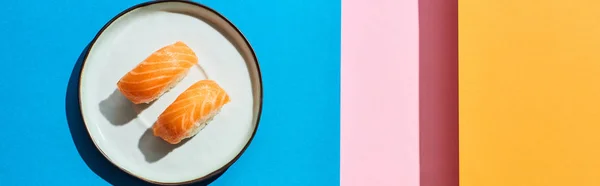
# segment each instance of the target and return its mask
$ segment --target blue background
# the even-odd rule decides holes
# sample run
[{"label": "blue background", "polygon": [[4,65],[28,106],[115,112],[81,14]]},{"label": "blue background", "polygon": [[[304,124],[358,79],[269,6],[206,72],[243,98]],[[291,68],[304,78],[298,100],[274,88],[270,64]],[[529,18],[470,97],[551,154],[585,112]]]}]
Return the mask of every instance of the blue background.
[{"label": "blue background", "polygon": [[[0,143],[0,185],[138,185],[144,183],[121,171],[108,162],[94,147],[81,120],[77,101],[78,72],[81,64],[77,62],[84,49],[103,25],[121,11],[142,1],[124,0],[82,1],[53,0],[49,1],[4,1],[0,9],[0,52],[4,68],[0,76],[0,105],[2,136]],[[243,156],[225,173],[210,185],[339,185],[339,161],[340,17],[340,0],[205,0],[200,2],[213,8],[232,21],[246,36],[255,49],[262,69],[264,85],[264,107],[260,127],[254,140]]]}]

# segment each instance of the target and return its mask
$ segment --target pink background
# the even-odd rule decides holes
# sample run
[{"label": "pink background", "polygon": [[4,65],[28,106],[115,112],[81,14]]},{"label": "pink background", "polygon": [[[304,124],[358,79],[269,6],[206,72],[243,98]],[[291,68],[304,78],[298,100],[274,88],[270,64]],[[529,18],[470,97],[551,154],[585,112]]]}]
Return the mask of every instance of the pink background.
[{"label": "pink background", "polygon": [[342,0],[341,133],[341,186],[365,185],[426,186],[458,186],[458,96],[457,71],[458,67],[457,50],[457,0],[376,0],[366,1]]},{"label": "pink background", "polygon": [[418,0],[372,0],[368,1],[342,0],[341,95],[341,186],[361,186],[368,185],[419,186],[419,52]]}]

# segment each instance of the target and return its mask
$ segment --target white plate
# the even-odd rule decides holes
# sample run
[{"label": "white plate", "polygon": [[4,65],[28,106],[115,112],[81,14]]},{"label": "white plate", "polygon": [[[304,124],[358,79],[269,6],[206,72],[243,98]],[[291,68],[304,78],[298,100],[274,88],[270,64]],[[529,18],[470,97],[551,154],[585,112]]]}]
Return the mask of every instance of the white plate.
[{"label": "white plate", "polygon": [[[95,145],[109,161],[124,171],[145,181],[161,184],[171,184],[188,183],[203,180],[226,169],[241,155],[252,139],[257,128],[262,105],[262,89],[260,72],[254,52],[244,37],[230,22],[213,10],[197,3],[185,1],[153,1],[140,4],[126,10],[107,23],[93,40],[82,68],[79,87],[81,110],[87,129]],[[192,68],[187,76],[172,89],[150,105],[135,105],[123,97],[115,85],[121,77],[154,51],[178,40],[184,41],[195,51],[199,59],[199,65]],[[192,138],[179,145],[171,145],[154,136],[150,129],[159,115],[181,93],[195,82],[206,78],[216,80],[229,94],[232,101],[223,107],[221,111],[205,128]]]}]

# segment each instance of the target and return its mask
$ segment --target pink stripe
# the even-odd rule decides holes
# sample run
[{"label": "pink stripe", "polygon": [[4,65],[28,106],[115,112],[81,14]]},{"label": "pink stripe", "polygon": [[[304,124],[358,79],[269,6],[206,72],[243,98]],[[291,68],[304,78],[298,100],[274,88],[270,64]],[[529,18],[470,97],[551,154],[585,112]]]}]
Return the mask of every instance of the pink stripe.
[{"label": "pink stripe", "polygon": [[362,186],[367,185],[388,186],[419,186],[419,59],[418,0],[342,0],[342,27],[341,112],[341,186]]},{"label": "pink stripe", "polygon": [[420,138],[421,186],[458,186],[458,77],[458,47],[457,0],[419,0],[420,54]]}]

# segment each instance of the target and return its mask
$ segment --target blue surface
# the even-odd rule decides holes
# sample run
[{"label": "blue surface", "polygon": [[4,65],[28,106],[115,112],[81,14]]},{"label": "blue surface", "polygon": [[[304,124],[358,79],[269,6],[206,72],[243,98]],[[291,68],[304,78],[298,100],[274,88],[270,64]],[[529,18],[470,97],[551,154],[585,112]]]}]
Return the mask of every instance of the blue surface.
[{"label": "blue surface", "polygon": [[[123,10],[142,1],[124,0],[82,1],[53,0],[49,1],[5,1],[0,10],[0,37],[0,52],[5,69],[0,75],[0,87],[2,139],[0,143],[0,185],[138,185],[142,182],[124,173],[109,163],[93,146],[82,123],[77,102],[77,76],[81,64],[76,64],[83,50],[107,21]],[[340,11],[340,1],[320,0],[254,0],[206,0],[201,2],[219,11],[239,27],[252,44],[258,56],[263,74],[264,92],[264,108],[259,130],[253,142],[244,155],[224,174],[210,185],[339,185],[339,163]]]}]

